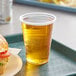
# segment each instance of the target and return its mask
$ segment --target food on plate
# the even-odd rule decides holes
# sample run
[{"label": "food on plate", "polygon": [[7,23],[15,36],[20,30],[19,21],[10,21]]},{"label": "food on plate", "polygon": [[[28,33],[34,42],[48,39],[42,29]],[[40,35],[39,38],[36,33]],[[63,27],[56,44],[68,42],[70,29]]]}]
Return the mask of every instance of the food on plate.
[{"label": "food on plate", "polygon": [[52,0],[38,0],[41,2],[52,3]]},{"label": "food on plate", "polygon": [[8,43],[5,38],[1,35],[0,36],[0,75],[4,73],[6,68],[6,64],[7,65],[10,54],[8,51]]},{"label": "food on plate", "polygon": [[72,7],[76,7],[76,0],[53,0],[54,3],[60,5]]},{"label": "food on plate", "polygon": [[75,7],[76,7],[76,0],[72,0],[71,4],[68,6]]}]

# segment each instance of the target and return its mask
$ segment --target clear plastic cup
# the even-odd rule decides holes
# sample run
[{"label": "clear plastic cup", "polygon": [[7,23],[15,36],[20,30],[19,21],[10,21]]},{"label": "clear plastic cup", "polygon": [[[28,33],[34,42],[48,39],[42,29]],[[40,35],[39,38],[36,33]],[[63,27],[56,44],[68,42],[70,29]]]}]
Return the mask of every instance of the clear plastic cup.
[{"label": "clear plastic cup", "polygon": [[26,51],[26,58],[27,62],[38,65],[44,64],[48,62],[50,50],[52,38],[52,33],[53,23],[55,22],[56,18],[54,15],[46,13],[40,12],[34,12],[32,13],[28,13],[21,16],[20,15],[20,19],[22,27],[23,35],[24,43]]}]

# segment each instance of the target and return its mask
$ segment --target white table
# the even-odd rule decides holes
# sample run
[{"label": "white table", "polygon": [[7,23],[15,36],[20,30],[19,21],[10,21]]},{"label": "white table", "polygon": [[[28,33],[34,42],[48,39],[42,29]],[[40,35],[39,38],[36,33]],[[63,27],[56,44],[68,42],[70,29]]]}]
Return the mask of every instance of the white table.
[{"label": "white table", "polygon": [[24,5],[14,4],[13,7],[13,18],[11,23],[9,24],[4,25],[0,25],[0,34],[5,35],[3,36],[17,34],[22,33],[21,24],[19,20],[19,16],[26,13],[31,12],[43,12],[52,13],[56,15],[57,19],[54,25],[53,32],[53,40],[54,38],[57,42],[58,41],[63,44],[75,50],[76,50],[76,14],[75,13],[71,13],[67,12],[59,11],[51,9],[42,8],[33,6]]}]

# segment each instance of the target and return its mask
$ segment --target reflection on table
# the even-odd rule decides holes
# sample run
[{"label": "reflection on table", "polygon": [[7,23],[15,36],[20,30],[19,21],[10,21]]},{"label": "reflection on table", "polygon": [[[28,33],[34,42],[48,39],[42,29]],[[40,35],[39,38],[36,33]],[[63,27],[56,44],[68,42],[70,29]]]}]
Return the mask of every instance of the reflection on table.
[{"label": "reflection on table", "polygon": [[[32,64],[25,62],[27,63],[23,64],[23,67],[21,71],[17,74],[14,76],[49,76],[48,71],[49,73],[48,68],[48,64],[43,65],[41,66]],[[46,68],[43,68],[44,67]]]}]

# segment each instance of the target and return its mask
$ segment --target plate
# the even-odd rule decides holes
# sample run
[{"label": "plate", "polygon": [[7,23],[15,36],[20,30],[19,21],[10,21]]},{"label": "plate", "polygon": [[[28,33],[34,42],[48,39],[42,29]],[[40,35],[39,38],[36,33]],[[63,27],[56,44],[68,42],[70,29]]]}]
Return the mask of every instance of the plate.
[{"label": "plate", "polygon": [[8,63],[6,67],[6,71],[5,72],[2,76],[13,76],[14,75],[21,70],[22,66],[22,62],[21,58],[17,55],[14,55],[12,54],[9,59]]}]

